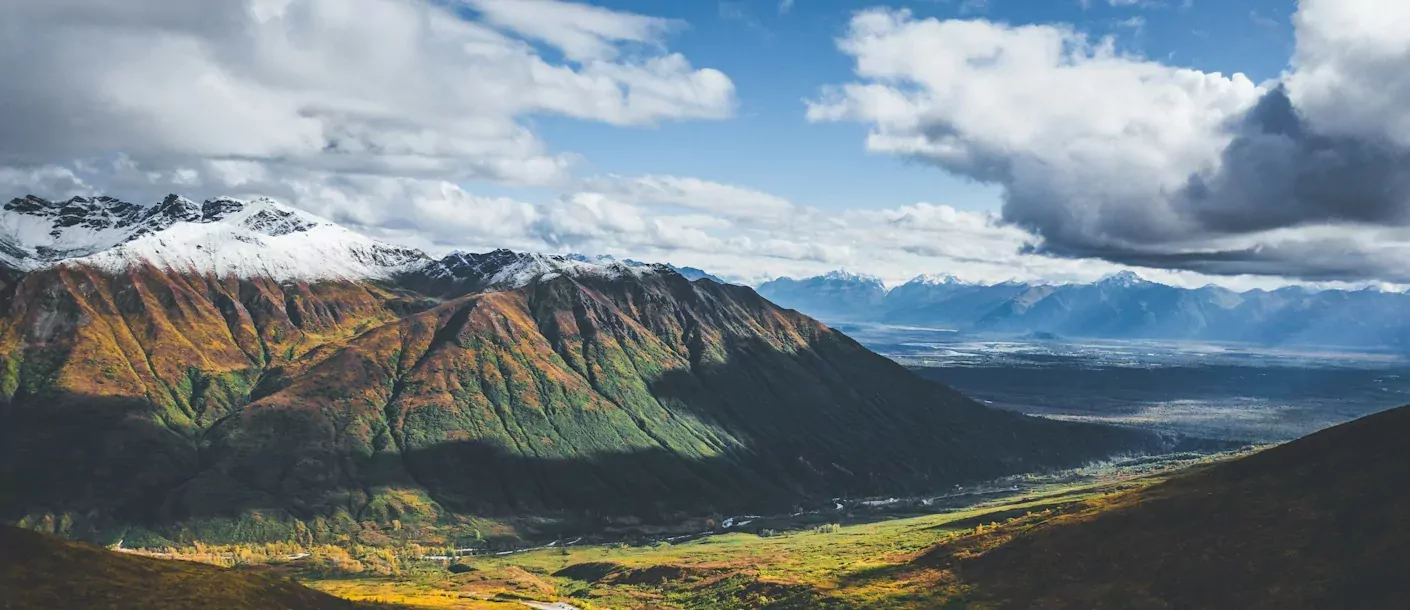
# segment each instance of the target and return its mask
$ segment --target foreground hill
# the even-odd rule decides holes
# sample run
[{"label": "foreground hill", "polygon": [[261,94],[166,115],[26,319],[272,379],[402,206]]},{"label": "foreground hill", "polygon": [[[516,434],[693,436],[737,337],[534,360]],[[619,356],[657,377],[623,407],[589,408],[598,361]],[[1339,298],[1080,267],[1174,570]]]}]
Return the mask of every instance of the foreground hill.
[{"label": "foreground hill", "polygon": [[0,515],[29,526],[109,540],[139,525],[170,537],[245,540],[346,536],[368,529],[465,526],[469,516],[558,514],[658,518],[722,511],[785,510],[837,496],[921,491],[1014,472],[1073,465],[1117,453],[1160,450],[1162,439],[1131,431],[1048,421],[992,410],[911,373],[809,317],[776,307],[747,288],[686,279],[667,266],[611,263],[501,251],[434,258],[380,243],[272,201],[211,200],[200,205],[172,196],[155,213],[110,200],[15,200],[0,217],[12,263],[0,299],[0,482]]},{"label": "foreground hill", "polygon": [[1205,469],[1032,526],[1015,526],[990,536],[1011,539],[973,559],[955,560],[973,550],[965,545],[943,545],[918,561],[923,565],[955,565],[959,576],[1002,608],[1399,608],[1410,595],[1410,506],[1410,450],[1403,441],[1410,432],[1410,407],[1403,407],[1335,427],[1249,457]]},{"label": "foreground hill", "polygon": [[0,526],[0,609],[50,609],[175,610],[198,609],[264,610],[276,608],[286,610],[348,610],[386,606],[355,603],[318,592],[293,582],[191,562],[162,560],[110,551],[12,527]]}]

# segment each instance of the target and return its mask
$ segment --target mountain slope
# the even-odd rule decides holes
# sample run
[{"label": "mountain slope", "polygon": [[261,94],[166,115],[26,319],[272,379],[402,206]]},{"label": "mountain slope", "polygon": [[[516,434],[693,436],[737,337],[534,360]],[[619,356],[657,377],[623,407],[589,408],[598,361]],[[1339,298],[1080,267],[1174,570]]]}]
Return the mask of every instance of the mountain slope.
[{"label": "mountain slope", "polygon": [[[1340,425],[1255,455],[1192,473],[1052,521],[972,560],[959,563],[959,574],[1005,608],[1159,608],[1182,607],[1278,608],[1397,608],[1410,594],[1410,585],[1402,576],[1410,566],[1410,493],[1402,483],[1410,478],[1410,453],[1403,441],[1410,428],[1410,407],[1404,407]],[[920,562],[945,561],[949,552],[941,548]]]},{"label": "mountain slope", "polygon": [[[1034,419],[989,409],[912,374],[808,317],[778,308],[745,287],[686,279],[666,266],[588,263],[558,256],[514,253],[456,254],[437,261],[413,251],[383,259],[361,255],[399,251],[274,204],[220,200],[201,205],[202,217],[172,223],[102,250],[7,273],[0,296],[0,488],[0,516],[76,536],[103,540],[138,524],[174,537],[285,538],[304,527],[330,537],[393,522],[459,527],[469,515],[628,515],[658,518],[723,510],[782,510],[840,495],[916,491],[1035,468],[1067,466],[1119,452],[1161,449],[1164,441],[1143,433]],[[258,249],[188,238],[206,229],[263,241]],[[88,224],[107,223],[108,210]]]},{"label": "mountain slope", "polygon": [[[212,430],[214,467],[188,484],[188,489],[243,487],[254,497],[292,510],[369,489],[418,485],[451,508],[485,514],[582,508],[635,514],[704,509],[786,508],[811,498],[923,489],[1049,465],[1072,464],[1117,450],[1156,447],[1138,434],[1036,420],[985,408],[947,389],[924,381],[832,330],[798,314],[778,309],[746,288],[688,281],[676,274],[540,279],[520,290],[467,296],[363,334],[268,397],[261,398]],[[293,499],[279,497],[292,488],[300,491]],[[318,431],[345,430],[331,439]]]},{"label": "mountain slope", "polygon": [[196,563],[156,559],[110,551],[12,527],[0,525],[0,608],[104,608],[116,610],[240,609],[339,610],[392,606],[362,604],[340,599],[288,581]]}]

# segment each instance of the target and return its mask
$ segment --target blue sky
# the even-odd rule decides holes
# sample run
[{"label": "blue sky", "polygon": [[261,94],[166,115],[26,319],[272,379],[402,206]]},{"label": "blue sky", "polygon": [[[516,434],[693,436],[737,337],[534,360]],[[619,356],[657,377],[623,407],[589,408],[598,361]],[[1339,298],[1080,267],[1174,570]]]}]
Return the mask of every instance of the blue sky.
[{"label": "blue sky", "polygon": [[1368,0],[919,0],[887,2],[731,0],[240,0],[208,5],[179,0],[21,2],[0,3],[0,45],[0,96],[11,110],[0,118],[0,190],[56,197],[107,194],[150,203],[173,191],[190,197],[269,196],[381,239],[439,252],[498,248],[613,255],[699,267],[746,282],[843,270],[874,274],[893,284],[924,274],[951,274],[972,281],[1088,281],[1129,268],[1150,279],[1181,285],[1410,284],[1410,37],[1410,4]]},{"label": "blue sky", "polygon": [[721,122],[669,122],[653,127],[627,129],[560,117],[535,117],[539,132],[551,145],[583,154],[591,169],[606,173],[690,175],[709,180],[746,185],[823,209],[876,208],[928,201],[974,210],[997,210],[1003,190],[895,156],[868,154],[862,144],[868,128],[855,124],[819,124],[806,121],[804,100],[816,97],[823,86],[849,81],[854,61],[837,52],[835,40],[844,33],[854,11],[877,6],[905,7],[919,17],[997,20],[1017,25],[1067,23],[1095,37],[1114,36],[1123,51],[1207,72],[1244,73],[1256,82],[1276,78],[1287,66],[1293,43],[1291,18],[1296,3],[1283,0],[1198,0],[1185,9],[1178,0],[1158,5],[1112,6],[1108,0],[1092,0],[1088,9],[1075,0],[992,0],[981,6],[960,0],[880,3],[839,0],[798,0],[783,14],[776,0],[705,1],[605,0],[596,4],[620,10],[680,20],[685,25],[670,36],[668,46],[690,57],[695,66],[717,68],[730,76],[737,88],[738,116]]}]

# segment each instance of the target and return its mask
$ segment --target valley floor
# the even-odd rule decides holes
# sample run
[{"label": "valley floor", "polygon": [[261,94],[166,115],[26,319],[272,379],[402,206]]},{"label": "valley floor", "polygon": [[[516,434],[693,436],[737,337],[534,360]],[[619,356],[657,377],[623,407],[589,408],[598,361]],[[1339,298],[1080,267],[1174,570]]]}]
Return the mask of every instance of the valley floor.
[{"label": "valley floor", "polygon": [[[1088,509],[1159,481],[1178,470],[1229,457],[1187,457],[1172,460],[1141,460],[1030,479],[1027,485],[996,485],[942,509],[940,500],[877,502],[857,505],[842,513],[750,520],[751,531],[711,535],[677,543],[659,542],[638,547],[622,544],[558,547],[511,554],[418,562],[395,575],[321,576],[297,573],[297,562],[283,567],[312,587],[346,598],[429,608],[670,608],[882,608],[985,607],[969,585],[941,562],[919,559],[936,557],[936,548],[963,558],[1000,543],[1008,529],[1025,527],[1074,510]],[[920,514],[928,504],[937,513]]]}]

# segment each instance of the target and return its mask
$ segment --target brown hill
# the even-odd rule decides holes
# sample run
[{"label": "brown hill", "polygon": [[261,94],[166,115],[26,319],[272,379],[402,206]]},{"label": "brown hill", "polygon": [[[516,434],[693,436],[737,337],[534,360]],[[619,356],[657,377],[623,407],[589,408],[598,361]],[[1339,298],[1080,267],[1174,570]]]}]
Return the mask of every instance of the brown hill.
[{"label": "brown hill", "polygon": [[1404,407],[1331,428],[1252,456],[1202,470],[1055,519],[1022,532],[1013,539],[973,559],[956,561],[955,545],[942,545],[918,561],[923,565],[954,564],[960,577],[1001,608],[1398,608],[1410,597],[1410,582],[1403,577],[1410,568],[1410,474],[1410,407]]},{"label": "brown hill", "polygon": [[351,610],[357,608],[391,608],[351,602],[318,592],[293,582],[191,562],[157,559],[111,551],[13,527],[0,526],[0,609],[69,609],[156,610],[205,609],[256,610]]},{"label": "brown hill", "polygon": [[0,499],[0,516],[101,540],[138,523],[174,535],[243,540],[293,537],[305,523],[322,532],[355,530],[359,523],[444,522],[452,515],[609,514],[667,518],[685,512],[785,509],[838,495],[900,493],[1039,468],[1067,466],[1119,452],[1158,449],[1161,440],[1131,431],[1039,420],[989,409],[913,374],[810,318],[776,307],[747,288],[686,279],[663,268],[592,273],[548,273],[517,287],[481,292],[513,253],[497,252],[467,264],[464,274],[383,282],[290,282],[215,277],[136,266],[118,274],[70,264],[17,276],[0,299],[0,486],[15,492]]}]

